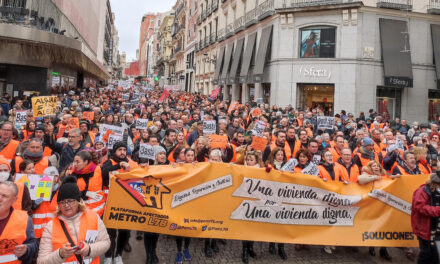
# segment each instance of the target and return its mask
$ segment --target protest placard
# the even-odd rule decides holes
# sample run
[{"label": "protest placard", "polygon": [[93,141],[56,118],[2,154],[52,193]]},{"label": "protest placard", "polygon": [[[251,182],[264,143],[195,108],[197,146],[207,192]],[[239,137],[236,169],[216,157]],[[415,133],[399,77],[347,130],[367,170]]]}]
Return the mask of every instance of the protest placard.
[{"label": "protest placard", "polygon": [[17,111],[16,114],[15,118],[15,122],[16,126],[22,127],[20,126],[26,125],[26,123],[27,111]]},{"label": "protest placard", "polygon": [[319,174],[319,170],[317,166],[314,162],[310,162],[302,171],[303,174],[318,176]]},{"label": "protest placard", "polygon": [[232,114],[230,113],[234,110],[238,110],[239,104],[239,102],[238,101],[235,101],[231,102],[231,103],[228,109],[228,114]]},{"label": "protest placard", "polygon": [[227,147],[226,146],[228,142],[228,138],[226,135],[222,136],[221,135],[211,134],[210,137],[210,147],[213,148],[219,148],[223,149]]},{"label": "protest placard", "polygon": [[318,129],[333,129],[334,123],[334,117],[326,116],[317,116],[317,123]]},{"label": "protest placard", "polygon": [[261,137],[253,136],[252,138],[252,142],[251,147],[256,150],[263,151],[264,151],[268,143],[266,138],[265,137]]},{"label": "protest placard", "polygon": [[136,129],[148,129],[148,124],[149,120],[148,119],[144,119],[138,118],[136,121]]},{"label": "protest placard", "polygon": [[33,97],[32,100],[33,117],[56,116],[56,109],[57,97],[55,96],[40,96],[38,97]]},{"label": "protest placard", "polygon": [[27,174],[23,174],[17,173],[15,177],[15,182],[22,183],[27,186],[32,201],[34,201],[41,198],[45,201],[50,201],[52,193],[52,189],[54,176],[45,175]]},{"label": "protest placard", "polygon": [[79,128],[79,118],[77,117],[73,117],[69,119],[68,124],[68,129],[70,132],[70,130],[75,128]]},{"label": "protest placard", "polygon": [[395,144],[397,149],[398,149],[402,151],[406,150],[405,149],[404,146],[404,141],[399,138],[396,139],[396,144]]},{"label": "protest placard", "polygon": [[83,112],[83,119],[90,121],[93,121],[94,119],[94,112],[92,111],[90,112]]},{"label": "protest placard", "polygon": [[130,100],[130,94],[126,93],[128,94],[122,94],[122,100],[126,101]]},{"label": "protest placard", "polygon": [[216,132],[216,122],[213,120],[206,120],[208,121],[203,121],[203,133],[206,134],[215,134]]},{"label": "protest placard", "polygon": [[107,131],[107,130],[111,130],[114,134],[118,135],[123,136],[124,132],[124,128],[122,127],[115,126],[106,124],[101,124],[100,127],[100,133],[101,135],[105,135]]},{"label": "protest placard", "polygon": [[294,168],[298,165],[298,163],[297,159],[293,158],[290,159],[282,166],[281,171],[284,171],[293,172]]},{"label": "protest placard", "polygon": [[251,110],[251,116],[254,117],[258,117],[262,115],[261,109],[259,108],[253,108],[255,109]]},{"label": "protest placard", "polygon": [[152,146],[148,144],[142,144],[144,143],[140,144],[139,155],[140,158],[150,159],[151,160],[155,160],[155,158],[153,146]]},{"label": "protest placard", "polygon": [[258,120],[255,124],[255,125],[252,131],[252,135],[260,137],[262,137],[264,133],[264,129],[266,128],[266,123],[264,121]]},{"label": "protest placard", "polygon": [[138,105],[139,103],[139,99],[134,99],[136,100],[131,100],[131,105]]},{"label": "protest placard", "polygon": [[123,137],[115,134],[112,134],[108,136],[108,145],[107,143],[108,149],[113,149],[113,146],[116,142],[124,140],[123,139]]}]

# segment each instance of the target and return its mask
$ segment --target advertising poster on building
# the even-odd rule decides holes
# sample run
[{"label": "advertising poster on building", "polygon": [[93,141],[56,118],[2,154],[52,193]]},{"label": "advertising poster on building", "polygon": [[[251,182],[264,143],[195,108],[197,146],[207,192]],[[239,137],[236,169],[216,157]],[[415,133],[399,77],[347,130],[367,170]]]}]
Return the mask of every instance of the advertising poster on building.
[{"label": "advertising poster on building", "polygon": [[329,58],[334,57],[335,43],[335,28],[331,27],[327,28],[308,28],[301,30],[301,47],[300,54],[301,58]]},{"label": "advertising poster on building", "polygon": [[418,243],[411,227],[411,204],[413,192],[428,179],[429,175],[407,175],[395,180],[385,179],[365,185],[360,185],[356,183],[326,182],[316,176],[258,168],[213,162],[208,163],[156,166],[134,169],[130,172],[113,175],[111,179],[110,190],[105,210],[104,223],[109,228],[137,230],[186,237],[213,238],[303,244],[349,246],[417,247]]}]

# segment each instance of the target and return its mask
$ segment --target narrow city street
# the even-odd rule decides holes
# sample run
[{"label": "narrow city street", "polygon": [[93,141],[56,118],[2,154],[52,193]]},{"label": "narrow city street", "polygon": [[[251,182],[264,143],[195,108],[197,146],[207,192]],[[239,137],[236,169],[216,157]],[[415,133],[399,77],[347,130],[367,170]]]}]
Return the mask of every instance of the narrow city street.
[{"label": "narrow city street", "polygon": [[[337,248],[336,253],[330,255],[322,251],[322,246],[312,246],[309,251],[295,251],[293,244],[286,244],[285,247],[288,257],[287,261],[283,261],[276,255],[270,255],[268,251],[268,243],[263,243],[257,242],[254,246],[254,250],[257,254],[257,259],[250,259],[250,263],[260,264],[279,263],[316,264],[348,263],[353,264],[358,263],[362,264],[385,263],[391,263],[379,257],[379,248],[376,249],[376,257],[371,257],[368,252],[368,248],[364,247],[360,247],[358,253],[353,252],[353,250],[348,248]],[[201,239],[191,239],[190,252],[194,260],[183,263],[199,264],[206,263],[213,264],[218,263],[241,264],[241,252],[242,246],[241,241],[228,240],[226,245],[219,244],[220,252],[210,259],[206,258],[203,251],[205,242]],[[166,235],[161,235],[159,239],[157,252],[161,263],[174,263],[175,260],[176,248],[174,237]],[[131,264],[136,264],[145,263],[145,254],[143,240],[139,241],[135,239],[135,232],[132,232],[130,243],[132,250],[131,254],[124,253],[123,257],[124,263]],[[388,249],[394,263],[415,263],[408,260],[401,249],[392,248]]]}]

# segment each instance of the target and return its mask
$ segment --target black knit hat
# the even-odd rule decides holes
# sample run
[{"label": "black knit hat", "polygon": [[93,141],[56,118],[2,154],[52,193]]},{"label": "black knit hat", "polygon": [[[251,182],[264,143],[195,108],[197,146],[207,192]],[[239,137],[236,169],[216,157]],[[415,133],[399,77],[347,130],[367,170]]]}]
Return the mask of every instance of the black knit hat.
[{"label": "black knit hat", "polygon": [[114,143],[112,151],[114,152],[112,153],[116,153],[116,150],[119,148],[123,147],[127,149],[127,144],[126,144],[122,141],[118,141]]},{"label": "black knit hat", "polygon": [[79,189],[77,185],[77,180],[76,178],[72,176],[67,176],[63,181],[59,189],[57,200],[57,203],[66,199],[73,199],[78,201],[79,202],[81,198],[81,195]]}]

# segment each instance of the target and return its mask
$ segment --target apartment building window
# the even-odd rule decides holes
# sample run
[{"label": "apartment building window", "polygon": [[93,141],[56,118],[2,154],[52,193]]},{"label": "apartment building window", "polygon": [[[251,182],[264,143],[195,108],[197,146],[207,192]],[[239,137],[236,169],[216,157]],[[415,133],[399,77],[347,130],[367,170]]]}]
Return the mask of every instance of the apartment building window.
[{"label": "apartment building window", "polygon": [[8,7],[14,7],[25,8],[26,6],[26,0],[3,0],[3,6]]},{"label": "apartment building window", "polygon": [[300,48],[300,58],[334,58],[335,56],[336,27],[328,27],[324,26],[318,27],[313,27],[302,28],[300,31],[300,41],[301,39]]}]

